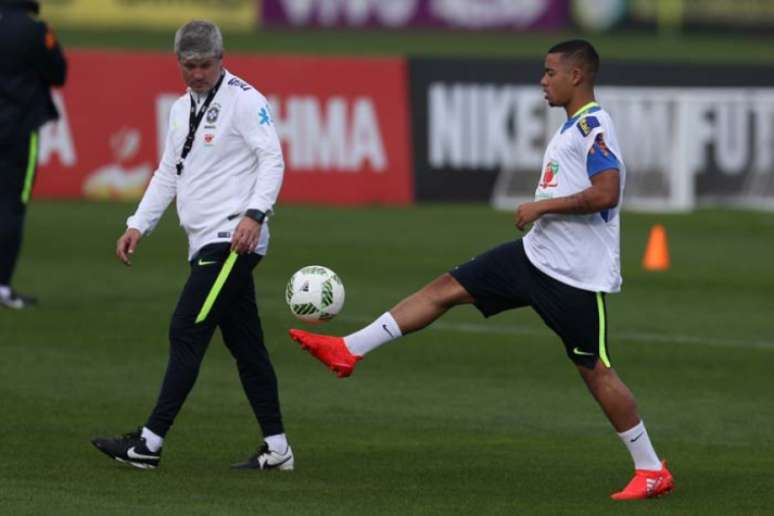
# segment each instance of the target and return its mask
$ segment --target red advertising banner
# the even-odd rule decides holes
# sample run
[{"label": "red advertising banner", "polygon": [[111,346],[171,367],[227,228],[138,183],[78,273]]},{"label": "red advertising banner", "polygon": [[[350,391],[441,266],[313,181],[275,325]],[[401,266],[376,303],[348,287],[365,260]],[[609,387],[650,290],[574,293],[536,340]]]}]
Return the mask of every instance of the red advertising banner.
[{"label": "red advertising banner", "polygon": [[[285,153],[286,173],[280,201],[343,204],[407,204],[413,201],[413,178],[411,173],[406,64],[402,59],[317,58],[307,57],[226,55],[225,64],[230,71],[250,83],[268,97],[273,109],[273,118]],[[40,198],[138,199],[155,169],[166,134],[169,108],[185,90],[173,54],[90,51],[69,51],[68,57],[70,65],[68,85],[54,94],[62,116],[60,120],[41,129],[38,177],[33,196]]]}]

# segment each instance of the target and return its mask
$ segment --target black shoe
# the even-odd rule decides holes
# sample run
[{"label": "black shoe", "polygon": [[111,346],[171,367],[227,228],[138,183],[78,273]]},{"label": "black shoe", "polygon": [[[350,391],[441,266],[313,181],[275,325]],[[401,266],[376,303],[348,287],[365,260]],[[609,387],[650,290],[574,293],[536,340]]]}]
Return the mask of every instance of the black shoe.
[{"label": "black shoe", "polygon": [[125,434],[117,438],[94,438],[91,442],[100,451],[120,462],[125,463],[140,469],[154,469],[159,466],[161,449],[156,452],[152,452],[147,448],[145,438],[141,437],[141,429],[137,429],[137,431]]},{"label": "black shoe", "polygon": [[265,470],[276,469],[286,471],[292,471],[294,468],[294,455],[289,445],[284,453],[280,453],[269,450],[268,445],[264,443],[262,447],[258,449],[254,455],[248,458],[245,462],[231,465],[232,469],[252,469]]},{"label": "black shoe", "polygon": [[19,310],[29,308],[37,305],[37,299],[33,297],[20,294],[12,289],[8,295],[0,295],[0,306]]}]

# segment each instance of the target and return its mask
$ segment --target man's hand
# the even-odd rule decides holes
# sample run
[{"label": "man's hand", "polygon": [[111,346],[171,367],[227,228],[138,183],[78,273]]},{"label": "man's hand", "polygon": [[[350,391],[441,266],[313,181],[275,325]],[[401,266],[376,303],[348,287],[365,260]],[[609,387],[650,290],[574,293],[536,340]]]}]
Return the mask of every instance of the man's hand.
[{"label": "man's hand", "polygon": [[134,253],[138,243],[142,236],[142,235],[136,228],[128,228],[122,236],[118,239],[116,247],[116,256],[126,265],[131,267],[130,256],[134,254]]},{"label": "man's hand", "polygon": [[239,254],[243,254],[251,252],[256,248],[259,238],[262,225],[256,221],[248,217],[243,217],[234,231],[231,242],[231,250]]},{"label": "man's hand", "polygon": [[540,201],[536,202],[530,202],[520,205],[517,209],[514,215],[515,226],[521,231],[524,231],[526,226],[533,222],[543,215],[542,207]]}]

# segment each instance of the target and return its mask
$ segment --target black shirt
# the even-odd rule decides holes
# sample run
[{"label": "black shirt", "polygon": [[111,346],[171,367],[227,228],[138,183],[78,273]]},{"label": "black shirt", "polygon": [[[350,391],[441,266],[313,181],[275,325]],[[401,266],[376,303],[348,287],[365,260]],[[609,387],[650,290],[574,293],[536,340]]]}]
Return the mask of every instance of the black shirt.
[{"label": "black shirt", "polygon": [[51,30],[35,16],[36,3],[22,1],[0,2],[0,143],[14,142],[28,137],[29,132],[36,130],[47,121],[57,119],[58,114],[50,92],[50,86],[63,86],[66,76],[66,62],[61,48]]}]

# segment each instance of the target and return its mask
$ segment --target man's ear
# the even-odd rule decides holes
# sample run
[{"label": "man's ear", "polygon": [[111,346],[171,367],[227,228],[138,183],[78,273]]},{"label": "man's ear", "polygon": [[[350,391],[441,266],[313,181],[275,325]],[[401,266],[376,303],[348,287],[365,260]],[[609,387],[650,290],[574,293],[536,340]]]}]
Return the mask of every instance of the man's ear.
[{"label": "man's ear", "polygon": [[583,68],[578,66],[574,66],[571,70],[571,81],[573,85],[577,87],[579,85],[584,81],[585,77],[585,72]]}]

